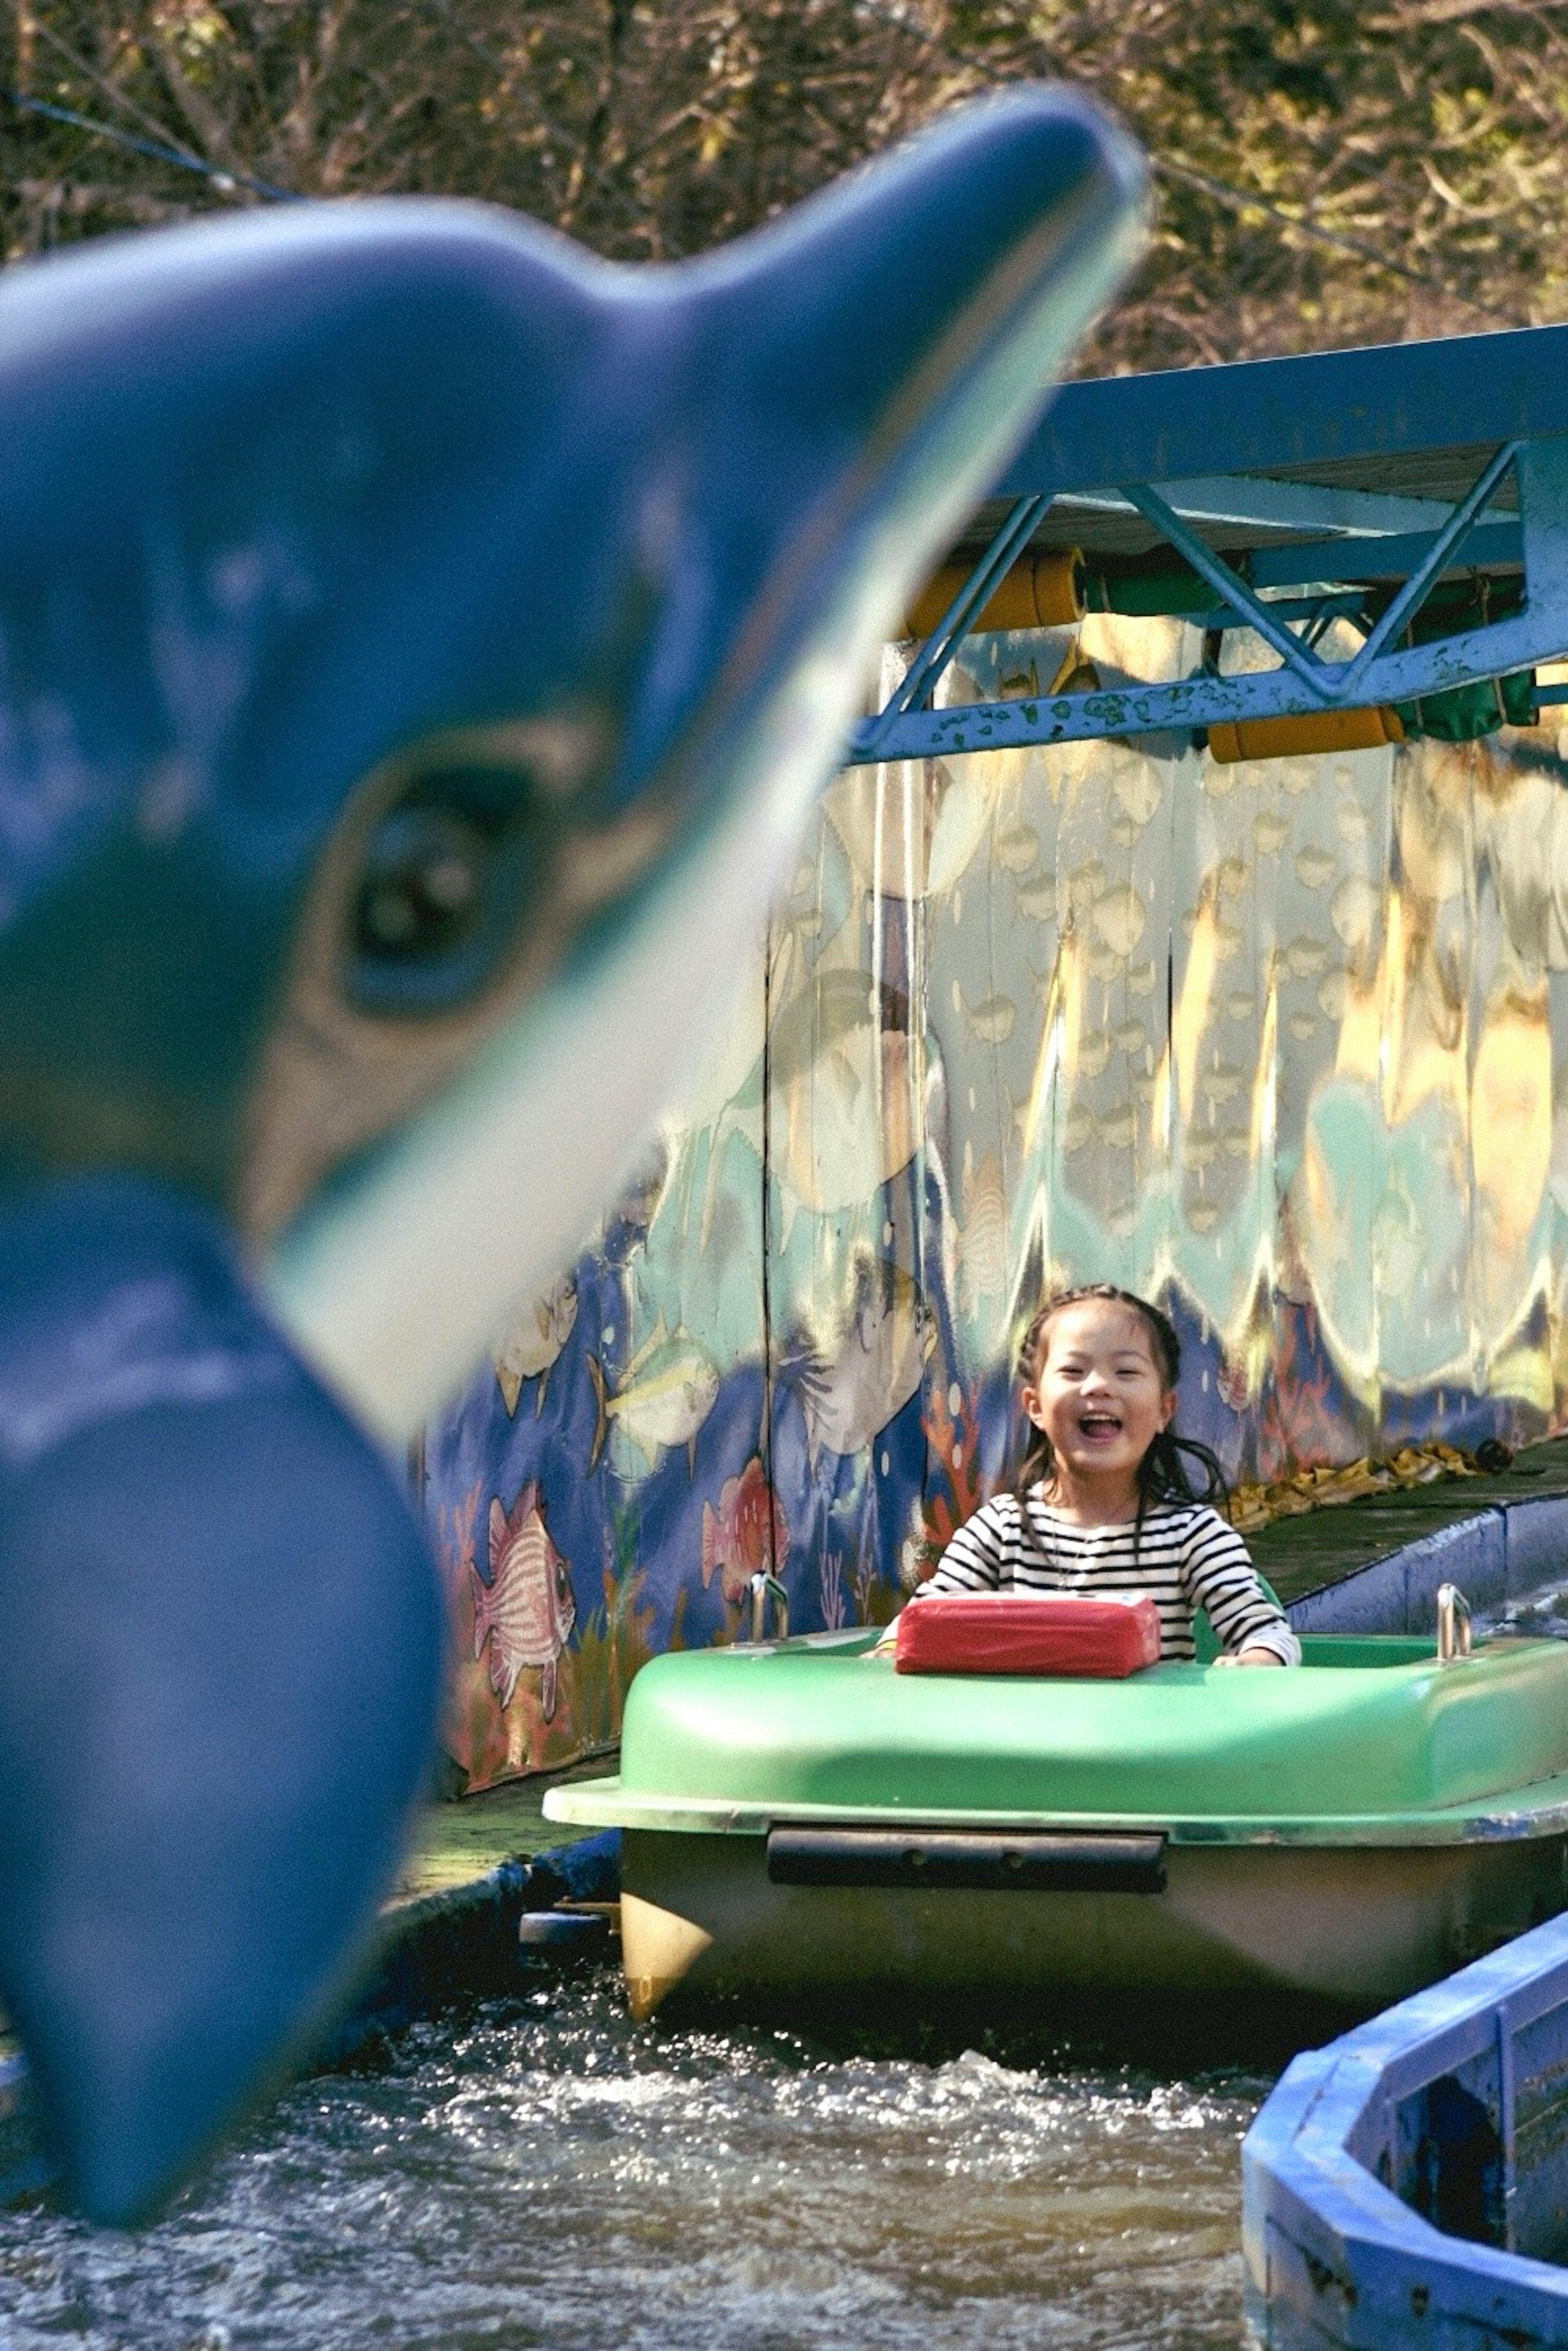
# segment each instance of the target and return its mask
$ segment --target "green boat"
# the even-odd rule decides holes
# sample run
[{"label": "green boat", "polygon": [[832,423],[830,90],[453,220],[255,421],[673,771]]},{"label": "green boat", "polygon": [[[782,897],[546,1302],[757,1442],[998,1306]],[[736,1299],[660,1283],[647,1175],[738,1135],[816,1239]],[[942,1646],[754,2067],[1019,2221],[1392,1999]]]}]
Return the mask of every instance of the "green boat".
[{"label": "green boat", "polygon": [[1295,2006],[1357,2013],[1381,2007],[1568,1907],[1568,1644],[1497,1637],[1469,1649],[1460,1599],[1445,1588],[1440,1636],[1307,1635],[1299,1670],[1260,1671],[1165,1662],[1123,1680],[900,1675],[873,1631],[858,1630],[662,1656],[643,1668],[627,1697],[620,1776],[556,1787],[545,1800],[553,1821],[623,1830],[621,1935],[633,2011],[726,2001],[761,2011],[986,2002],[1136,1991],[1216,2002],[1287,1992]]}]

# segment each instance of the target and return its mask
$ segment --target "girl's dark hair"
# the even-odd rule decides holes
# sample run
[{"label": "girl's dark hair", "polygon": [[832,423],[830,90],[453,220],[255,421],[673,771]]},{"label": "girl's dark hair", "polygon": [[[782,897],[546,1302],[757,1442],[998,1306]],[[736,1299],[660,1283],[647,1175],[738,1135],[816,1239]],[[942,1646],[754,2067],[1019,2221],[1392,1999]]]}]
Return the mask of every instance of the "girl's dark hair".
[{"label": "girl's dark hair", "polygon": [[[1210,1448],[1197,1441],[1178,1437],[1169,1426],[1156,1435],[1138,1466],[1135,1546],[1148,1506],[1166,1500],[1202,1502],[1222,1508],[1228,1495],[1228,1484],[1219,1460]],[[1109,1283],[1095,1283],[1054,1292],[1043,1301],[1022,1335],[1017,1363],[1018,1376],[1034,1382],[1042,1344],[1051,1320],[1066,1307],[1086,1301],[1101,1300],[1120,1303],[1143,1319],[1166,1389],[1173,1392],[1178,1384],[1181,1353],[1178,1334],[1168,1317],[1145,1299]],[[1032,1426],[1013,1489],[1021,1502],[1036,1481],[1051,1479],[1055,1468],[1054,1452],[1044,1431]],[[1190,1457],[1202,1475],[1197,1481],[1184,1457]]]}]

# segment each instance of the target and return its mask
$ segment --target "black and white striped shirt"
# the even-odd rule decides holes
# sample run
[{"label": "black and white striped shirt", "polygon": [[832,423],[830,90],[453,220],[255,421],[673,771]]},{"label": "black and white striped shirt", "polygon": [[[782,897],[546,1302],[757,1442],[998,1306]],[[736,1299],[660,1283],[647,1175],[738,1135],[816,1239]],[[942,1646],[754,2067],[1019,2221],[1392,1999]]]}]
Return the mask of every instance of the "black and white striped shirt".
[{"label": "black and white striped shirt", "polygon": [[1301,1646],[1282,1613],[1263,1591],[1240,1536],[1210,1505],[1196,1503],[1155,1505],[1137,1531],[1132,1522],[1086,1528],[1063,1518],[1047,1503],[1038,1484],[1022,1505],[1013,1493],[1000,1493],[980,1508],[952,1539],[921,1593],[997,1591],[1012,1593],[1064,1592],[1084,1596],[1149,1596],[1160,1611],[1163,1657],[1187,1661],[1194,1657],[1193,1617],[1201,1605],[1223,1647],[1233,1654],[1250,1645],[1271,1648],[1286,1665],[1300,1664]]}]

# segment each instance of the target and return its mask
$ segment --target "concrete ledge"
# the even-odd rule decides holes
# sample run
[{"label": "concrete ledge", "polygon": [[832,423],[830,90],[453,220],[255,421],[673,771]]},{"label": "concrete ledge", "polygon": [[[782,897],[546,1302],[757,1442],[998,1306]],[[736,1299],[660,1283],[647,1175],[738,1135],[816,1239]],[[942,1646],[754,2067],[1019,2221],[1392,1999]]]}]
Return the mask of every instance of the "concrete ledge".
[{"label": "concrete ledge", "polygon": [[369,2043],[461,2001],[518,1991],[528,1977],[555,1971],[559,1962],[545,1950],[522,1950],[518,1927],[524,1913],[549,1911],[564,1901],[609,1902],[619,1897],[620,1834],[611,1831],[528,1858],[507,1861],[465,1886],[402,1904],[385,1917],[382,1949],[346,2015],[317,2048],[312,2064],[328,2067],[348,2061]]},{"label": "concrete ledge", "polygon": [[1568,1498],[1555,1496],[1510,1506],[1505,1512],[1507,1531],[1507,1596],[1515,1597],[1550,1582],[1557,1573],[1568,1580]]},{"label": "concrete ledge", "polygon": [[1287,1612],[1297,1632],[1343,1633],[1425,1633],[1435,1629],[1437,1592],[1445,1581],[1457,1583],[1476,1610],[1500,1605],[1508,1592],[1507,1512],[1495,1508],[1439,1529],[1335,1583],[1294,1602]]},{"label": "concrete ledge", "polygon": [[1562,1574],[1568,1582],[1568,1497],[1553,1496],[1485,1509],[1408,1544],[1365,1567],[1290,1604],[1287,1614],[1299,1633],[1427,1633],[1434,1630],[1437,1590],[1446,1581],[1456,1583],[1477,1611],[1495,1609]]}]

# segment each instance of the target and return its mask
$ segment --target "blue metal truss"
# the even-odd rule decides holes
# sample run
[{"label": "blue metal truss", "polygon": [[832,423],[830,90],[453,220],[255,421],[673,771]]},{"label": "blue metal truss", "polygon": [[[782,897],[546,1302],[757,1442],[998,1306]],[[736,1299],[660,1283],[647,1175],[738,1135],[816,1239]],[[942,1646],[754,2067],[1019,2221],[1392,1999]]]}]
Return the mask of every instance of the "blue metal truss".
[{"label": "blue metal truss", "polygon": [[[1194,731],[1221,724],[1423,700],[1458,686],[1511,676],[1568,655],[1568,332],[1548,329],[1068,387],[1007,481],[1012,508],[885,708],[855,730],[850,764],[1151,733]],[[1205,661],[1178,681],[933,708],[936,686],[1008,565],[1050,516],[1054,541],[1106,523],[1145,523],[1214,597],[1209,610],[1181,609],[1207,641]],[[1507,614],[1408,641],[1438,580],[1469,575],[1511,578]],[[1278,668],[1224,676],[1214,658],[1214,632],[1250,630],[1278,655]],[[1176,463],[1162,480],[1127,465],[1110,479],[1094,470],[1141,436],[1149,454]],[[1318,649],[1325,627],[1336,616],[1358,622],[1364,639],[1348,659],[1330,661]],[[1458,500],[1404,494],[1398,485],[1425,473],[1471,481]],[[1218,550],[1229,532],[1281,534],[1249,551],[1243,573]],[[1219,476],[1176,469],[1218,448],[1237,466]],[[1282,477],[1285,469],[1338,474],[1329,483]],[[1544,688],[1540,701],[1563,700],[1564,689]]]}]

